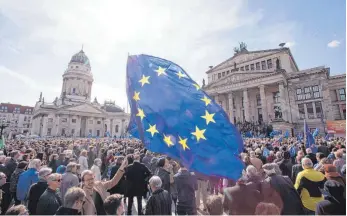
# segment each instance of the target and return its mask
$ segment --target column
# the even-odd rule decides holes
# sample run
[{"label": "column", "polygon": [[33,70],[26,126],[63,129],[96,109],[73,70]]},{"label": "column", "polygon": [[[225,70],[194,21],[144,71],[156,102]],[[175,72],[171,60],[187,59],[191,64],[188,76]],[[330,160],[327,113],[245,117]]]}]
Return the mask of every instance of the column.
[{"label": "column", "polygon": [[308,119],[308,115],[306,103],[304,103],[305,119]]},{"label": "column", "polygon": [[249,121],[248,122],[250,121],[249,110],[249,104],[248,93],[247,89],[244,89],[243,92],[244,107],[245,117],[245,121]]},{"label": "column", "polygon": [[284,121],[288,121],[287,115],[288,111],[288,106],[286,105],[285,94],[286,94],[284,85],[283,83],[279,83],[279,87],[280,101],[280,105],[282,113],[282,118]]},{"label": "column", "polygon": [[267,104],[265,92],[265,87],[264,85],[260,85],[259,87],[260,91],[260,95],[261,101],[262,112],[263,122],[268,123],[268,119]]},{"label": "column", "polygon": [[233,108],[233,94],[231,91],[228,95],[228,105],[229,111],[228,109],[229,114],[229,118],[230,122],[234,124],[235,122],[234,123]]},{"label": "column", "polygon": [[316,107],[315,106],[315,102],[312,102],[312,105],[314,114],[314,118],[317,118]]}]

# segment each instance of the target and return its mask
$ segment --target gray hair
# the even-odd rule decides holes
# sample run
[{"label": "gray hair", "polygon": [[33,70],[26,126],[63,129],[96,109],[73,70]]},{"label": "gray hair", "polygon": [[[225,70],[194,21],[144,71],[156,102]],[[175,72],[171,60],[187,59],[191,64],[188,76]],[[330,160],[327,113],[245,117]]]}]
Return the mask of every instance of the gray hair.
[{"label": "gray hair", "polygon": [[246,171],[248,177],[249,175],[249,177],[258,175],[258,170],[252,165],[248,165],[250,166],[247,166]]},{"label": "gray hair", "polygon": [[46,176],[51,174],[52,173],[52,169],[47,167],[43,167],[45,168],[41,168],[38,174],[38,175],[40,179],[44,179],[45,176],[46,178]]},{"label": "gray hair", "polygon": [[87,175],[93,175],[94,177],[94,173],[90,170],[84,170],[81,174],[81,179],[82,183],[84,180],[84,176]]},{"label": "gray hair", "polygon": [[75,203],[79,200],[83,201],[83,200],[86,196],[86,195],[83,189],[77,187],[73,187],[69,189],[68,189],[64,197],[64,207],[68,208],[72,208]]},{"label": "gray hair", "polygon": [[162,182],[159,176],[152,176],[149,181],[149,184],[154,187],[158,189],[159,188],[161,188],[162,184]]},{"label": "gray hair", "polygon": [[96,158],[94,161],[94,165],[98,165],[97,164],[99,161],[101,164],[102,160],[99,158]]},{"label": "gray hair", "polygon": [[312,168],[313,167],[313,163],[310,158],[303,158],[302,161],[302,167],[305,168]]},{"label": "gray hair", "polygon": [[50,174],[47,178],[47,182],[50,182],[58,180],[56,179],[62,176],[60,175],[62,174],[55,173]]},{"label": "gray hair", "polygon": [[281,175],[282,173],[280,169],[278,164],[274,163],[267,163],[269,164],[264,164],[262,167],[265,173],[268,175],[274,174]]},{"label": "gray hair", "polygon": [[33,168],[38,169],[41,165],[41,160],[39,159],[34,159],[32,160],[31,160],[28,166],[28,169]]},{"label": "gray hair", "polygon": [[75,167],[77,167],[77,163],[73,162],[71,162],[67,164],[66,168],[66,172],[72,172],[72,169]]}]

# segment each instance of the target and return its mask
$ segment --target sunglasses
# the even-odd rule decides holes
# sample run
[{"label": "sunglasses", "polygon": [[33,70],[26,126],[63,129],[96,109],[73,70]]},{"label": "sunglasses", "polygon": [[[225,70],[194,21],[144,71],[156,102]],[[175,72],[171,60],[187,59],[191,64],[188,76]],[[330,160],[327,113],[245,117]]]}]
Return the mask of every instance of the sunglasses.
[{"label": "sunglasses", "polygon": [[2,176],[1,178],[0,176],[0,180],[3,179],[7,179],[7,177],[6,176]]},{"label": "sunglasses", "polygon": [[61,179],[57,179],[53,181],[61,182]]}]

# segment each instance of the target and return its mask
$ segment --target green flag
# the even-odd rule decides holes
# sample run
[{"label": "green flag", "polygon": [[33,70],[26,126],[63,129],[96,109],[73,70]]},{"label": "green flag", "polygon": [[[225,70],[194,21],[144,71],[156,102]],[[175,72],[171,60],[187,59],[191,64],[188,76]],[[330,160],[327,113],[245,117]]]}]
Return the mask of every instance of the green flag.
[{"label": "green flag", "polygon": [[6,148],[5,147],[5,139],[3,135],[0,140],[0,149]]}]

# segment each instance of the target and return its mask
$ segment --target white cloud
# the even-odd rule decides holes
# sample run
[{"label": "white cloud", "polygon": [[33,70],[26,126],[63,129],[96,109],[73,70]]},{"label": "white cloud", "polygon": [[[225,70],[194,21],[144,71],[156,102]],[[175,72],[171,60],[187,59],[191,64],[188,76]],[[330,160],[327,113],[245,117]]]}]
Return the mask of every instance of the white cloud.
[{"label": "white cloud", "polygon": [[335,48],[339,46],[341,42],[337,40],[333,40],[326,45],[331,48]]},{"label": "white cloud", "polygon": [[258,26],[265,13],[261,10],[250,11],[247,6],[248,2],[243,0],[233,0],[207,1],[193,0],[185,1],[181,0],[164,2],[155,0],[114,1],[112,0],[99,2],[86,0],[82,1],[76,0],[45,1],[41,0],[24,1],[19,3],[15,0],[2,2],[2,13],[26,33],[19,40],[10,43],[20,45],[23,57],[18,71],[25,71],[31,79],[45,82],[44,78],[61,79],[61,75],[72,55],[80,50],[82,43],[91,63],[94,80],[92,95],[98,97],[99,103],[104,99],[113,99],[122,107],[126,107],[127,102],[125,90],[125,68],[127,53],[136,54],[145,53],[169,59],[182,66],[194,79],[200,83],[208,66],[219,63],[233,55],[232,46],[237,45],[239,41],[244,41],[249,45],[255,46],[260,44],[266,48],[277,45],[280,40],[295,41],[292,36],[296,27],[293,23],[279,24],[273,23],[269,26]]}]

